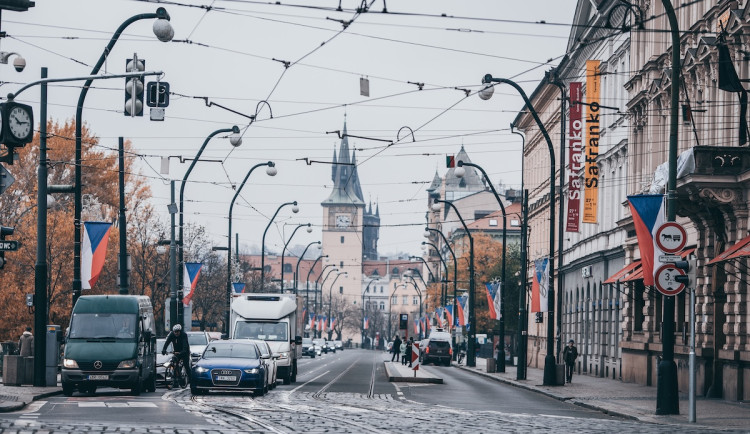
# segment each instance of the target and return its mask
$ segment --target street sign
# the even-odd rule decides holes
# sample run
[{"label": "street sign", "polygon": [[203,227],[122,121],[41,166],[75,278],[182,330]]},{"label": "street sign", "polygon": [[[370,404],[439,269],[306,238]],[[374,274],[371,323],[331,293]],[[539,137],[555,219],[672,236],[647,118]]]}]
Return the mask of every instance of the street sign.
[{"label": "street sign", "polygon": [[666,264],[658,268],[654,280],[657,290],[665,296],[673,296],[678,294],[685,289],[685,285],[676,281],[675,277],[679,275],[682,276],[686,275],[684,271],[678,268],[673,264]]},{"label": "street sign", "polygon": [[683,259],[678,255],[660,255],[658,258],[660,263],[675,263],[679,261]]},{"label": "street sign", "polygon": [[420,363],[419,358],[419,343],[415,343],[412,345],[412,349],[411,360],[412,368],[415,372],[415,376],[416,375],[416,371],[419,370]]},{"label": "street sign", "polygon": [[14,251],[18,250],[20,243],[16,240],[3,240],[1,241],[0,242],[0,251]]},{"label": "street sign", "polygon": [[1,194],[14,183],[15,179],[11,174],[4,166],[0,165],[0,194]]},{"label": "street sign", "polygon": [[665,222],[657,229],[655,241],[657,247],[665,253],[670,254],[678,253],[685,247],[687,235],[685,229],[679,224],[675,222]]}]

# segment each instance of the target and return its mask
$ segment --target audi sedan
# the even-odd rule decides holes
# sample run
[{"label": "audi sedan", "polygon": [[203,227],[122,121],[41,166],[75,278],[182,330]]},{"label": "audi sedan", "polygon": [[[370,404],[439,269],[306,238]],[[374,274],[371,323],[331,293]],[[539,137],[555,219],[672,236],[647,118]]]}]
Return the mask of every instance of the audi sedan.
[{"label": "audi sedan", "polygon": [[190,384],[191,392],[195,395],[220,390],[253,392],[260,397],[268,392],[269,387],[265,365],[260,351],[255,343],[247,340],[225,340],[223,341],[213,341],[209,343],[201,358],[193,365]]}]

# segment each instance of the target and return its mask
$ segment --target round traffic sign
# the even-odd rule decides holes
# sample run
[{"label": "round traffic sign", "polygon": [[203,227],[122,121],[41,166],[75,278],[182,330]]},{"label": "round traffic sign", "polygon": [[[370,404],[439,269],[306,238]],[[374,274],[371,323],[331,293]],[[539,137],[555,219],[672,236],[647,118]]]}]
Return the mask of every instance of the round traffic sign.
[{"label": "round traffic sign", "polygon": [[673,296],[678,294],[685,289],[685,285],[676,281],[674,276],[687,274],[682,270],[678,268],[673,264],[665,264],[658,268],[656,272],[654,281],[656,287],[659,292],[666,296]]},{"label": "round traffic sign", "polygon": [[675,222],[665,222],[657,229],[655,243],[664,253],[669,253],[671,254],[680,252],[685,247],[687,235],[685,229],[679,224]]}]

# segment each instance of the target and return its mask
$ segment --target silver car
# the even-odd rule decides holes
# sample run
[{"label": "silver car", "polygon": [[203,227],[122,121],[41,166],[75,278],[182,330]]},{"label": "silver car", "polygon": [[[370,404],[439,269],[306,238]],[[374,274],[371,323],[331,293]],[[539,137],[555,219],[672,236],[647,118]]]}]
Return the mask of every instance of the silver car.
[{"label": "silver car", "polygon": [[209,342],[209,335],[204,331],[188,331],[186,333],[190,347],[191,355],[191,360],[194,364],[200,358]]},{"label": "silver car", "polygon": [[256,344],[261,354],[261,358],[267,366],[266,372],[267,376],[268,388],[272,389],[276,387],[277,377],[277,365],[276,361],[278,357],[274,355],[268,343],[265,340],[249,339]]}]

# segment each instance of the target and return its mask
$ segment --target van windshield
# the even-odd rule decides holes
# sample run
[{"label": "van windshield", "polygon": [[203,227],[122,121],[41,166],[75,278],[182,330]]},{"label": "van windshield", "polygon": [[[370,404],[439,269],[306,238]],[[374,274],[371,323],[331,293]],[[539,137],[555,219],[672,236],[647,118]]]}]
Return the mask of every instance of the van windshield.
[{"label": "van windshield", "polygon": [[135,315],[131,314],[113,313],[80,313],[73,315],[71,322],[69,334],[69,338],[94,339],[108,338],[129,339],[134,339],[136,330],[135,321]]},{"label": "van windshield", "polygon": [[234,337],[236,339],[257,339],[269,341],[288,341],[287,324],[282,322],[237,322]]}]

